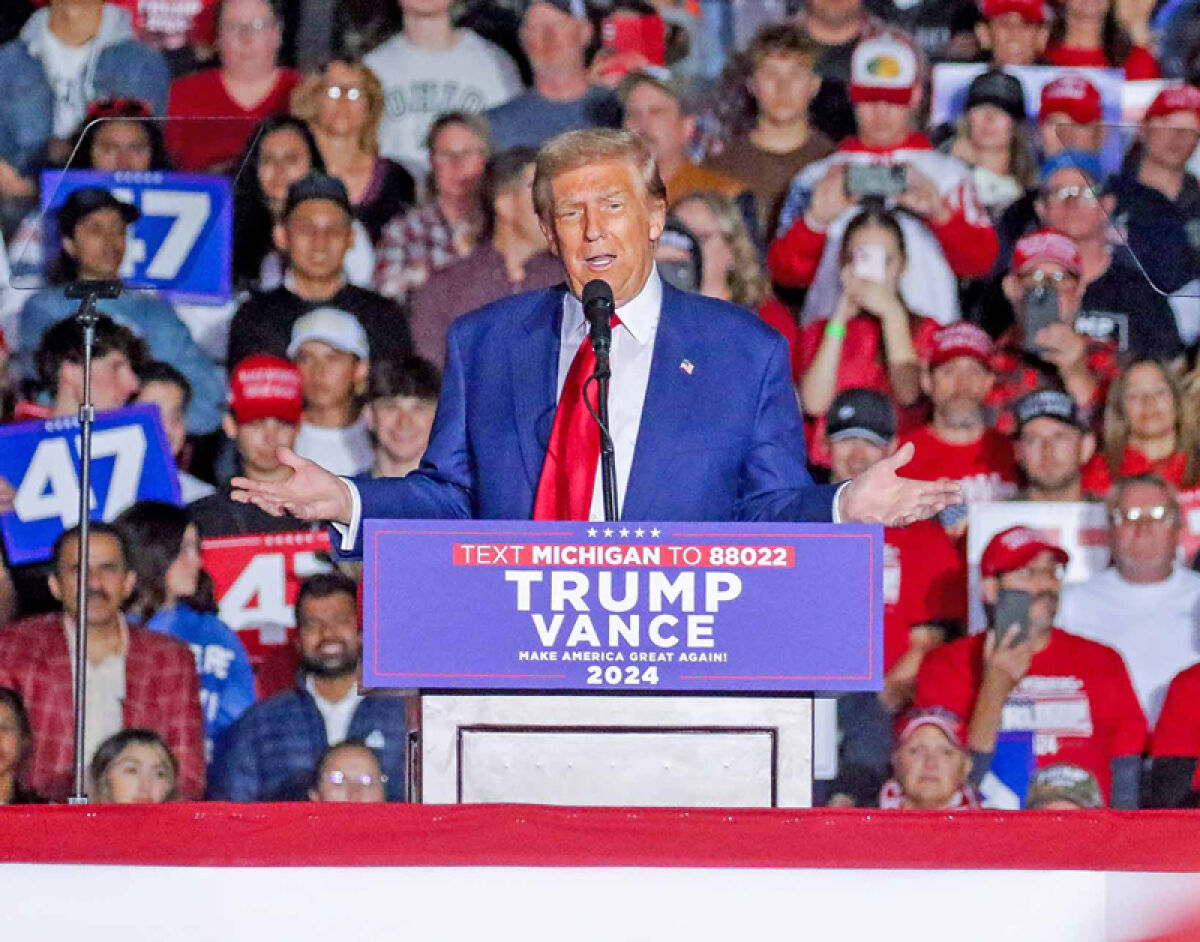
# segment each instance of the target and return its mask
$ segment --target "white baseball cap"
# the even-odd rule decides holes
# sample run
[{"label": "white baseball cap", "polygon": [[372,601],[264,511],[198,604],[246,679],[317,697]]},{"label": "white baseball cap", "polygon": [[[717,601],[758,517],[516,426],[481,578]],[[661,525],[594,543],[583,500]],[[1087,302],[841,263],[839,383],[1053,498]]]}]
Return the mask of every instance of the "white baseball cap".
[{"label": "white baseball cap", "polygon": [[320,341],[340,351],[352,354],[364,360],[369,358],[369,345],[365,331],[357,318],[342,310],[330,307],[321,307],[314,310],[296,320],[293,325],[291,339],[287,349],[288,358],[294,359],[301,345],[308,341]]}]

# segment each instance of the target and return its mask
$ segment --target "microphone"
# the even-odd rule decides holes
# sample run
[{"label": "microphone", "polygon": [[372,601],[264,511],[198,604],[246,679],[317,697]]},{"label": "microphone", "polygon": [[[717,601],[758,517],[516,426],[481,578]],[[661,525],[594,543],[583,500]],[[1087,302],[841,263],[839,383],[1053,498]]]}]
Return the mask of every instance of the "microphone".
[{"label": "microphone", "polygon": [[612,334],[611,320],[615,309],[615,304],[611,285],[600,279],[593,279],[585,285],[582,292],[582,303],[585,317],[589,324],[589,335],[599,365],[602,361],[607,366],[607,355],[611,348]]},{"label": "microphone", "polygon": [[79,300],[91,297],[98,299],[116,299],[121,295],[124,289],[123,283],[119,280],[107,281],[82,280],[69,283],[65,288],[65,298]]}]

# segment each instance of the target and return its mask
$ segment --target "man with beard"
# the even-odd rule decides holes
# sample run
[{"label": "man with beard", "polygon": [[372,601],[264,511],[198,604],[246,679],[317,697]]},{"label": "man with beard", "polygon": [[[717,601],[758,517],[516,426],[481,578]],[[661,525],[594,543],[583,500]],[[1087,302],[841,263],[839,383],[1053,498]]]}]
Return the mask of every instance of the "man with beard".
[{"label": "man with beard", "polygon": [[[990,767],[1000,731],[1031,732],[1037,767],[1067,762],[1092,772],[1115,809],[1137,807],[1142,752],[1146,744],[1147,725],[1124,662],[1117,650],[1054,627],[1068,553],[1028,527],[1016,525],[994,536],[982,554],[980,590],[990,629],[931,651],[924,659],[917,680],[914,709],[939,707],[969,718],[966,744],[972,754],[971,783],[978,785]],[[1002,592],[1021,591],[1028,596],[1028,613],[1006,625],[996,624]]]},{"label": "man with beard", "polygon": [[1078,405],[1068,393],[1052,389],[1045,389],[1026,394],[1014,406],[1017,429],[1015,447],[1017,462],[1026,483],[1017,498],[1030,501],[1082,501],[1082,469],[1094,453],[1096,446],[1095,436],[1082,422]]},{"label": "man with beard", "polygon": [[991,340],[983,330],[965,322],[958,322],[942,328],[933,335],[928,365],[922,370],[922,388],[932,402],[933,413],[931,421],[905,438],[916,445],[916,457],[906,467],[906,474],[916,479],[933,480],[945,477],[961,482],[966,501],[993,501],[1011,498],[1016,490],[1016,469],[1011,440],[989,427],[983,407],[992,389],[995,377],[991,365],[993,350]]},{"label": "man with beard", "polygon": [[[120,533],[109,524],[92,522],[88,550],[85,758],[89,761],[100,744],[120,729],[149,728],[160,735],[178,761],[178,786],[184,799],[197,799],[203,794],[205,773],[204,734],[195,661],[189,649],[177,640],[126,622],[121,608],[133,590],[135,580]],[[50,589],[63,610],[20,620],[0,630],[0,685],[19,692],[28,710],[37,747],[23,783],[51,801],[63,801],[71,793],[74,749],[73,684],[79,538],[78,528],[66,530],[53,545]]]},{"label": "man with beard", "polygon": [[344,575],[334,572],[314,575],[301,584],[296,601],[297,641],[301,663],[295,687],[251,706],[231,729],[214,760],[209,797],[218,800],[241,801],[305,800],[318,763],[329,747],[351,739],[376,751],[387,779],[388,800],[403,800],[406,731],[404,699],[374,692],[359,692],[358,681],[362,647],[356,583]]}]

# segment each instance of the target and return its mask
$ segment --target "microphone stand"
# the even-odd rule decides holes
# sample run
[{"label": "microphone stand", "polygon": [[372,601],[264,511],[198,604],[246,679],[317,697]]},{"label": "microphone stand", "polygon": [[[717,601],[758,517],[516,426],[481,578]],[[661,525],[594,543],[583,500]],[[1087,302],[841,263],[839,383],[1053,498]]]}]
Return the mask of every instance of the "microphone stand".
[{"label": "microphone stand", "polygon": [[614,445],[609,429],[609,386],[611,375],[608,344],[596,344],[596,367],[592,375],[597,387],[597,422],[601,436],[600,466],[602,478],[602,491],[605,519],[608,523],[618,520],[618,495]]},{"label": "microphone stand", "polygon": [[81,301],[75,319],[83,331],[83,401],[79,408],[81,470],[80,479],[78,559],[77,580],[74,675],[74,779],[69,804],[76,805],[88,804],[85,789],[85,746],[87,641],[88,575],[90,516],[90,488],[91,438],[94,413],[91,398],[91,376],[96,324],[99,316],[95,308],[96,299],[111,299],[119,296],[123,288],[121,282],[101,281],[77,281],[67,287],[65,297]]}]

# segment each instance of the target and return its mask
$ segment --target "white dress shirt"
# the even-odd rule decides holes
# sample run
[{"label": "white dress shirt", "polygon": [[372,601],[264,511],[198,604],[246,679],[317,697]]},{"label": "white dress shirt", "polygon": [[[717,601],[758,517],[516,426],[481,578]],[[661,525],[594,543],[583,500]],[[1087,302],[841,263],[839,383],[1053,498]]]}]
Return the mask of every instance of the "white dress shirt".
[{"label": "white dress shirt", "polygon": [[313,677],[309,675],[305,681],[306,688],[312,697],[325,725],[327,745],[331,747],[340,744],[346,740],[354,714],[363,698],[356,685],[341,700],[336,702],[327,700],[317,692]]},{"label": "white dress shirt", "polygon": [[[609,391],[609,429],[614,443],[618,499],[618,518],[625,498],[649,377],[662,302],[662,281],[655,268],[638,295],[616,310],[621,323],[613,329],[610,362],[612,374]],[[581,301],[569,292],[564,299],[556,393],[561,396],[571,365],[588,331]],[[597,467],[589,518],[593,521],[604,521],[603,481]]]},{"label": "white dress shirt", "polygon": [[[615,453],[618,499],[618,514],[624,503],[653,357],[654,344],[661,313],[663,286],[657,269],[653,268],[645,285],[633,299],[616,309],[621,324],[613,330],[610,363],[612,374],[609,393],[609,424]],[[573,360],[588,331],[581,301],[569,292],[564,300],[556,391],[560,396]],[[353,481],[344,479],[350,492],[352,504],[352,514],[348,525],[333,524],[341,537],[341,548],[344,553],[353,550],[361,521],[361,498]],[[588,520],[604,520],[602,475],[597,472]],[[841,522],[839,507],[842,488],[838,488],[833,507],[833,522]]]}]

